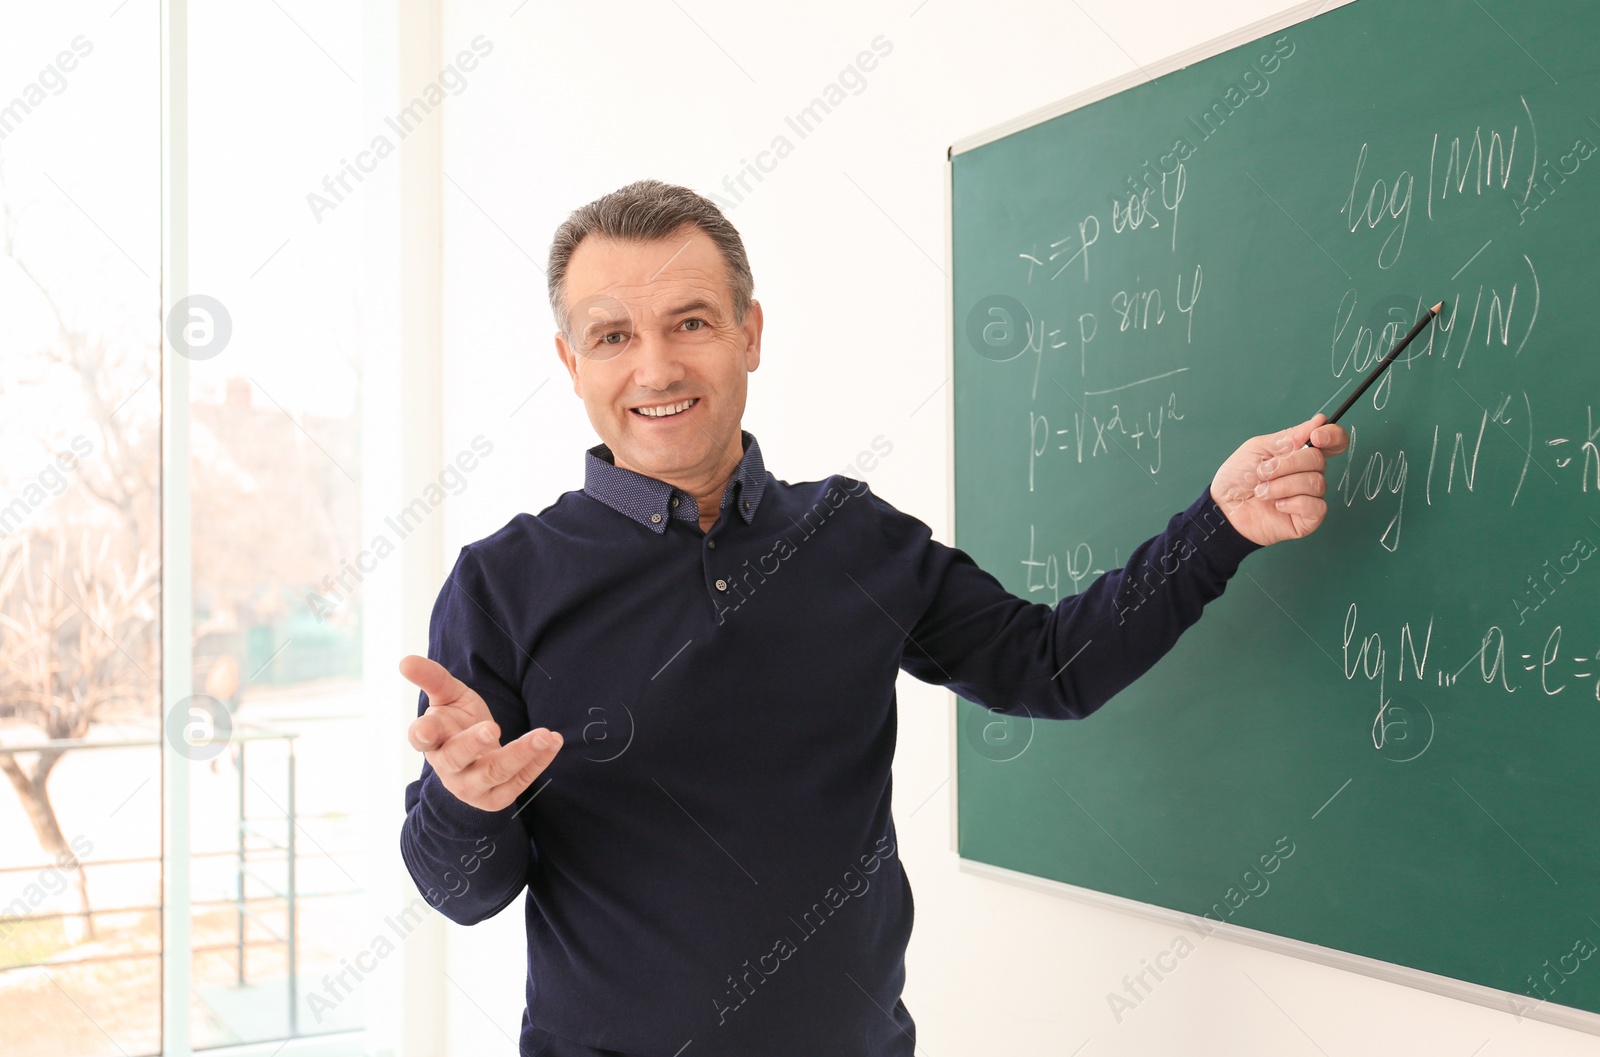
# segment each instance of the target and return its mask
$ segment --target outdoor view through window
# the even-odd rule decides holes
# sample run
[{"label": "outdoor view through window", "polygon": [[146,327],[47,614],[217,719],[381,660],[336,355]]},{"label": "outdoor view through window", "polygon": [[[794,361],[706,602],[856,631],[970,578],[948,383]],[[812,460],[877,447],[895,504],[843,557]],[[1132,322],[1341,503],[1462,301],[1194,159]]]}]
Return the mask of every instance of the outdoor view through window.
[{"label": "outdoor view through window", "polygon": [[[364,144],[359,3],[235,5],[214,0],[188,4],[188,294],[163,319],[162,62],[159,4],[14,6],[0,45],[0,215],[0,769],[0,1051],[20,1057],[159,1054],[164,1017],[186,1017],[196,1050],[361,1027],[361,1002],[310,1000],[346,955],[365,946],[354,909],[367,880],[360,832],[362,803],[343,756],[360,739],[362,594],[331,587],[362,540],[358,264],[363,201],[352,194],[335,211],[313,217],[305,201],[343,157]],[[192,594],[192,698],[162,708],[163,506],[162,418],[187,420],[169,457],[188,467],[186,563]],[[190,755],[188,861],[163,854],[163,741]],[[163,994],[163,914],[186,916],[190,926],[190,994]],[[162,355],[177,340],[184,350],[190,385],[181,409],[163,396]],[[188,875],[179,905],[166,897],[172,870]]]}]

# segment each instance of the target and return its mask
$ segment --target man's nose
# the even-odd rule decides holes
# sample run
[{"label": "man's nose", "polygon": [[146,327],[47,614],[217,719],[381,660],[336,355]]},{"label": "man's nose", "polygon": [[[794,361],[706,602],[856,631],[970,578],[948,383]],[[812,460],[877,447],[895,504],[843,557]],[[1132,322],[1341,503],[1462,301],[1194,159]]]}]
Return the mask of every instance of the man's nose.
[{"label": "man's nose", "polygon": [[680,351],[665,333],[659,328],[641,328],[633,342],[634,381],[642,387],[652,389],[666,389],[684,376],[684,371]]}]

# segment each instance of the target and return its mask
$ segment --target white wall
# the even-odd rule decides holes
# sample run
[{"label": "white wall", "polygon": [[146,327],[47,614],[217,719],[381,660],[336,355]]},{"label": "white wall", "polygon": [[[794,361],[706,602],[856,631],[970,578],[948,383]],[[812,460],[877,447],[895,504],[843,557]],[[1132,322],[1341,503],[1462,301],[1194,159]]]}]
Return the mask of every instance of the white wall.
[{"label": "white wall", "polygon": [[[447,0],[442,54],[448,58],[482,33],[495,48],[445,106],[445,449],[452,454],[482,431],[496,446],[447,510],[447,554],[581,483],[582,450],[596,440],[555,354],[542,267],[553,231],[569,210],[638,177],[653,176],[711,193],[784,132],[795,150],[728,213],[746,240],[766,318],[763,364],[752,378],[745,425],[759,436],[770,470],[791,481],[839,471],[878,433],[893,441],[893,454],[868,476],[875,490],[950,538],[946,495],[944,201],[945,148],[955,140],[1277,12],[1282,0],[1033,2],[1013,0],[765,5],[718,0],[580,4]],[[918,906],[906,996],[925,1054],[1316,1054],[1596,1054],[1596,1038],[1212,938],[1118,1025],[1105,996],[1173,940],[1174,928],[959,872],[949,841],[949,692],[903,677],[895,811]],[[451,1052],[500,1052],[518,1029],[525,962],[520,903],[488,924],[451,932]],[[854,94],[803,140],[784,124],[881,33],[894,47]]]}]

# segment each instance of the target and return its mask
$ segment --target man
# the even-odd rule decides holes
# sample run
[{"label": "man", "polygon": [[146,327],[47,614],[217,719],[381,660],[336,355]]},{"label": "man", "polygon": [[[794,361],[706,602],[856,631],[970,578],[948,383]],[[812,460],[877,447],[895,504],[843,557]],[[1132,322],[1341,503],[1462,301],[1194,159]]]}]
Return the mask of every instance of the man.
[{"label": "man", "polygon": [[1346,432],[1316,418],[1241,446],[1196,500],[1117,569],[1053,606],[1027,602],[852,477],[791,484],[766,472],[755,437],[741,428],[748,374],[759,366],[762,316],[740,236],[711,202],[682,187],[641,180],[573,212],[556,233],[548,273],[558,352],[602,442],[587,452],[585,486],[463,548],[433,610],[428,658],[406,656],[400,671],[423,691],[408,739],[425,757],[421,778],[408,786],[401,852],[418,886],[451,921],[474,925],[527,891],[528,977],[520,1046],[523,1057],[909,1056],[916,1030],[900,997],[913,907],[890,813],[898,669],[995,709],[1057,719],[1085,717],[1157,662],[1254,548],[1310,534],[1325,517],[1325,456],[1346,450]]}]

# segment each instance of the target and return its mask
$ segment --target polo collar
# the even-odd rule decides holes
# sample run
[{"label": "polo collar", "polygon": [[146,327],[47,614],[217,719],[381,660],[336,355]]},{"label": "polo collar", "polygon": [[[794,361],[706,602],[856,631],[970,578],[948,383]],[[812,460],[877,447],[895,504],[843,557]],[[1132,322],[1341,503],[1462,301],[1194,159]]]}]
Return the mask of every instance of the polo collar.
[{"label": "polo collar", "polygon": [[[602,442],[586,451],[584,492],[660,535],[665,533],[669,517],[696,523],[701,515],[695,497],[661,480],[615,465],[613,452]],[[737,503],[736,511],[747,525],[753,520],[764,490],[766,474],[758,443],[751,432],[741,430],[744,454],[724,490],[718,509]]]}]

